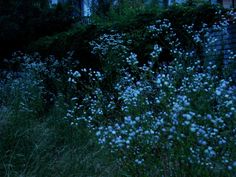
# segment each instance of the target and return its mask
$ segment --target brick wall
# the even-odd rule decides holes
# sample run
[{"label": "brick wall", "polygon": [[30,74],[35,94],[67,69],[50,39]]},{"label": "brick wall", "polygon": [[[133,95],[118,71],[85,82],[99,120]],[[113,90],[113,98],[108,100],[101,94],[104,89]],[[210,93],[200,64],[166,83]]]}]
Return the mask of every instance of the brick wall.
[{"label": "brick wall", "polygon": [[217,39],[217,41],[209,46],[209,49],[211,49],[211,52],[207,54],[207,60],[213,62],[221,62],[224,66],[223,68],[229,72],[231,76],[235,79],[236,79],[236,58],[232,58],[232,56],[236,54],[236,23],[234,24],[230,24],[227,30],[227,34],[226,32],[219,31],[221,32],[215,32],[211,31],[211,37],[213,37]]},{"label": "brick wall", "polygon": [[235,8],[236,0],[223,0],[222,3],[223,7],[226,8]]}]

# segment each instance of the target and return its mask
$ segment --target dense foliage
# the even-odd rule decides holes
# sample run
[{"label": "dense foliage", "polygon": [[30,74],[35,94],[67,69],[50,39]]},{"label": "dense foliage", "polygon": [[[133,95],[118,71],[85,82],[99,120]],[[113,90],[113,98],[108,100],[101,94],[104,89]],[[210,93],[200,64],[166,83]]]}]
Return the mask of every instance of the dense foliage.
[{"label": "dense foliage", "polygon": [[[82,95],[79,88],[77,95],[73,100],[80,100],[73,108],[69,110],[67,116],[72,125],[78,126],[82,121],[86,123],[89,129],[96,134],[99,143],[112,152],[132,175],[149,176],[154,174],[172,176],[177,176],[182,173],[186,176],[205,176],[226,174],[231,175],[235,172],[236,165],[235,158],[235,121],[236,107],[235,86],[230,77],[224,73],[232,66],[226,65],[218,65],[218,59],[207,58],[209,54],[215,52],[214,48],[206,47],[216,42],[216,38],[210,35],[209,30],[212,28],[216,30],[225,32],[228,23],[227,18],[215,22],[212,26],[203,22],[200,27],[195,24],[182,24],[182,35],[178,35],[178,31],[168,19],[158,20],[152,25],[146,27],[147,32],[143,38],[146,44],[152,45],[152,49],[149,54],[149,60],[140,64],[142,55],[136,54],[132,48],[135,41],[128,35],[124,33],[104,34],[94,41],[90,42],[93,53],[99,56],[103,66],[100,71],[82,69],[78,71],[69,71],[69,82],[78,86],[86,84],[90,86],[86,95]],[[164,49],[169,50],[171,60],[162,59]],[[221,60],[234,60],[236,53],[230,52],[229,58],[221,58]],[[184,40],[180,40],[188,34],[189,40],[196,45],[186,44]],[[235,13],[229,12],[226,16],[235,18]],[[90,81],[83,82],[86,76]],[[169,44],[167,49],[163,42]],[[199,48],[204,49],[199,54]]]},{"label": "dense foliage", "polygon": [[[88,63],[90,68],[92,63],[95,67],[100,64],[96,56],[90,54],[91,46],[90,48],[89,42],[98,37],[104,33],[109,33],[109,31],[117,31],[120,33],[125,33],[131,40],[136,41],[132,43],[132,49],[139,55],[142,60],[146,60],[148,57],[151,50],[150,45],[154,40],[147,37],[146,26],[151,25],[157,20],[168,19],[172,24],[172,28],[174,28],[176,33],[180,36],[181,42],[184,47],[191,47],[196,45],[182,29],[184,24],[190,25],[193,23],[196,30],[200,29],[204,23],[210,26],[220,19],[221,15],[225,13],[225,10],[220,7],[207,4],[203,4],[195,7],[187,6],[175,6],[171,7],[167,10],[156,9],[133,11],[134,9],[128,10],[120,15],[117,13],[112,13],[106,19],[94,17],[94,22],[88,25],[79,25],[68,31],[51,36],[48,36],[32,43],[28,48],[28,52],[39,52],[45,55],[53,54],[62,57],[69,51],[74,51],[74,55],[81,60],[85,67]],[[164,48],[165,53],[161,60],[170,60],[169,51],[169,42],[158,38],[159,41]],[[216,14],[217,11],[222,11],[221,14]],[[201,51],[201,47],[199,47],[199,51]]]},{"label": "dense foliage", "polygon": [[27,45],[31,42],[40,38],[48,35],[52,35],[69,29],[74,21],[70,8],[65,6],[59,5],[54,8],[49,8],[47,1],[40,1],[24,0],[18,1],[12,1],[1,1],[0,8],[0,27],[1,25],[0,34],[0,43],[1,47],[0,52],[0,62],[2,66],[3,57],[9,57],[12,53],[16,51],[25,49]]},{"label": "dense foliage", "polygon": [[0,154],[1,158],[0,167],[0,176],[18,177],[21,176],[35,176],[40,177],[65,176],[69,177],[78,176],[92,176],[97,175],[104,176],[115,175],[117,170],[114,159],[110,157],[108,153],[99,147],[91,134],[83,126],[73,129],[69,126],[64,118],[70,102],[70,91],[65,88],[68,87],[66,74],[63,75],[63,69],[68,70],[67,66],[75,65],[73,59],[70,54],[62,61],[52,56],[44,60],[38,55],[31,56],[17,53],[12,58],[13,62],[18,64],[18,72],[6,72],[2,73],[3,77],[0,82],[0,92],[1,96],[0,103]]},{"label": "dense foliage", "polygon": [[[4,61],[4,67],[1,71],[0,90],[0,176],[56,176],[68,177],[79,176],[190,176],[233,176],[236,171],[236,131],[235,127],[236,123],[235,61],[236,55],[234,51],[226,51],[223,55],[214,48],[214,44],[219,40],[211,32],[227,35],[227,28],[230,23],[235,23],[236,13],[217,6],[207,4],[191,6],[187,5],[179,6],[173,6],[166,10],[159,11],[147,10],[141,6],[123,11],[119,9],[114,9],[107,14],[103,15],[104,19],[95,16],[89,24],[78,24],[67,31],[55,34],[62,23],[55,21],[55,31],[50,29],[42,35],[52,35],[33,41],[41,36],[40,32],[35,32],[27,42],[34,41],[26,49],[33,54],[25,54],[21,52],[15,52],[11,57]],[[45,8],[52,13],[60,16],[62,6],[50,10],[42,4],[36,7],[40,11]],[[32,24],[32,28],[20,28],[32,33],[37,29]],[[7,18],[7,11],[0,18]],[[3,39],[15,41],[3,35]],[[23,23],[33,20],[31,17]],[[38,19],[37,14],[31,16]]]}]

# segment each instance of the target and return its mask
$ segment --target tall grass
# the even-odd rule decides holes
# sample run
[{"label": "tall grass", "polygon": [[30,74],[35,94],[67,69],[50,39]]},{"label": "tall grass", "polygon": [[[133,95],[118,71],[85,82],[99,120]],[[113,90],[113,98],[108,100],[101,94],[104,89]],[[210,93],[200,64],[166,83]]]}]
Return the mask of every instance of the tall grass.
[{"label": "tall grass", "polygon": [[59,89],[59,93],[54,98],[54,105],[50,108],[45,108],[44,87],[42,80],[44,78],[39,78],[39,71],[36,64],[33,68],[27,69],[24,66],[21,71],[16,73],[7,74],[5,79],[3,79],[0,85],[1,100],[0,111],[0,176],[5,177],[31,177],[35,176],[40,177],[48,177],[97,176],[116,176],[118,169],[115,159],[99,146],[94,139],[94,135],[90,134],[85,126],[81,126],[72,128],[68,122],[64,119],[69,103],[66,103],[66,97],[61,92],[62,88]]}]

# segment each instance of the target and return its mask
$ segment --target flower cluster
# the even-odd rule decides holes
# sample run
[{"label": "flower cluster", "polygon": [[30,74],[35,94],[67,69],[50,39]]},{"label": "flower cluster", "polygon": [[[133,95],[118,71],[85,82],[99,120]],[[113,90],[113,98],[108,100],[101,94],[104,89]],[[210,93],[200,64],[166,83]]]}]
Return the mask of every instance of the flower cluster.
[{"label": "flower cluster", "polygon": [[[235,160],[232,155],[232,150],[228,145],[236,143],[232,140],[236,138],[233,134],[234,129],[236,109],[236,104],[235,87],[230,85],[230,80],[219,79],[214,73],[216,66],[212,64],[205,68],[199,65],[200,61],[193,63],[191,67],[187,67],[175,60],[173,64],[168,66],[164,66],[159,73],[150,72],[151,68],[144,70],[141,66],[139,80],[131,75],[128,71],[124,71],[124,77],[119,80],[114,86],[115,93],[106,93],[100,88],[95,89],[92,95],[85,97],[82,104],[74,108],[81,113],[73,122],[84,120],[96,133],[99,143],[110,147],[111,151],[122,155],[122,159],[133,158],[137,164],[142,164],[150,153],[154,156],[158,156],[161,154],[155,154],[156,151],[166,151],[174,153],[176,151],[189,153],[181,154],[183,159],[190,163],[204,166],[211,169],[217,164],[221,164],[220,168],[232,168]],[[152,77],[147,79],[147,74]]]},{"label": "flower cluster", "polygon": [[[44,72],[48,72],[43,62],[39,61],[39,55],[34,56],[14,54],[10,64],[20,65],[19,71],[3,72],[4,74],[0,84],[0,89],[2,100],[0,107],[8,103],[6,102],[13,104],[9,106],[17,106],[20,112],[30,113],[31,114],[36,113],[36,110],[40,110],[40,106],[39,102],[42,101],[41,95],[44,90],[43,81],[40,75]],[[37,105],[39,109],[33,109]]]},{"label": "flower cluster", "polygon": [[90,44],[92,48],[92,53],[95,54],[99,54],[103,56],[105,56],[111,51],[117,51],[122,52],[120,51],[125,51],[129,50],[124,46],[124,40],[125,34],[120,34],[116,33],[118,34],[105,34],[99,37],[98,41],[91,41]]},{"label": "flower cluster", "polygon": [[[153,62],[148,62],[142,65],[138,62],[138,55],[133,52],[125,46],[127,42],[118,35],[106,35],[102,37],[100,43],[91,43],[94,48],[99,52],[97,54],[105,56],[109,49],[116,50],[121,53],[119,58],[123,61],[123,65],[119,67],[119,77],[116,77],[111,83],[107,83],[108,80],[105,69],[101,80],[95,78],[93,86],[89,93],[85,95],[80,103],[76,104],[74,108],[68,111],[67,117],[71,122],[72,125],[77,125],[82,121],[86,122],[91,131],[95,133],[99,143],[103,146],[109,147],[110,151],[116,154],[121,161],[130,165],[138,166],[145,166],[146,162],[151,160],[155,165],[155,162],[165,160],[172,164],[186,164],[195,167],[204,168],[207,170],[213,170],[217,167],[221,171],[227,171],[236,170],[236,153],[234,147],[236,144],[235,114],[236,116],[236,89],[231,78],[226,78],[222,75],[218,74],[216,62],[206,61],[203,66],[201,61],[197,59],[195,49],[182,48],[181,42],[168,19],[157,20],[155,24],[147,27],[148,32],[154,41],[153,50],[150,54],[151,60],[160,58],[160,54],[163,50],[163,44],[159,43],[161,38],[169,42],[170,51],[174,58],[172,62],[168,65],[164,64],[159,66],[156,72]],[[193,25],[184,25],[183,27],[197,45],[206,46],[216,41],[215,37],[210,37],[209,31],[210,27],[206,24],[202,24],[202,28],[198,29]],[[75,80],[81,77],[80,72],[70,72],[70,74]],[[221,23],[220,27],[215,26],[215,28],[223,30],[228,23]],[[232,53],[230,53],[230,59],[236,56]],[[94,78],[89,73],[94,71],[89,71],[87,76]]]},{"label": "flower cluster", "polygon": [[160,47],[157,43],[155,46],[154,44],[154,48],[153,51],[150,55],[154,58],[158,58],[160,54],[162,51],[162,47]]},{"label": "flower cluster", "polygon": [[176,29],[173,28],[171,23],[168,19],[164,19],[162,20],[157,20],[154,25],[148,26],[147,29],[150,34],[151,34],[151,38],[152,38],[158,41],[161,41],[161,44],[155,44],[154,46],[154,50],[151,54],[152,57],[159,56],[159,54],[162,50],[162,48],[158,45],[167,45],[171,52],[171,53],[176,54],[182,54],[181,42],[177,36]]},{"label": "flower cluster", "polygon": [[[13,54],[12,58],[4,63],[10,67],[15,67],[15,70],[1,71],[1,79],[0,90],[3,102],[9,101],[17,107],[22,111],[26,113],[37,113],[41,111],[46,111],[43,109],[49,109],[44,105],[51,106],[55,103],[56,105],[56,98],[58,91],[64,87],[66,82],[66,77],[64,77],[69,68],[71,68],[79,62],[72,59],[72,53],[68,53],[68,56],[60,60],[53,56],[50,56],[46,58],[43,58],[37,53],[30,55],[19,52]],[[74,73],[74,76],[78,76],[79,73]]]}]

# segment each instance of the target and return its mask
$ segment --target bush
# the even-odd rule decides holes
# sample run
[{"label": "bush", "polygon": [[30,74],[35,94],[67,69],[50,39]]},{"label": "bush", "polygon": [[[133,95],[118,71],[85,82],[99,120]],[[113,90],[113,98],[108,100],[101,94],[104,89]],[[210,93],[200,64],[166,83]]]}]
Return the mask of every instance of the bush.
[{"label": "bush", "polygon": [[[229,66],[218,65],[217,61],[213,59],[209,61],[207,57],[209,53],[215,51],[209,48],[199,54],[199,47],[204,48],[214,42],[214,37],[209,36],[208,30],[217,26],[219,30],[224,30],[228,20],[224,19],[210,25],[203,22],[199,24],[186,24],[182,26],[182,35],[178,35],[176,27],[169,19],[157,19],[153,25],[148,25],[144,34],[144,48],[138,48],[142,52],[149,52],[143,63],[142,55],[134,53],[135,41],[130,34],[112,32],[108,34],[104,34],[90,43],[92,47],[92,53],[98,55],[102,64],[100,71],[83,69],[76,71],[71,71],[69,81],[77,88],[81,88],[81,85],[88,85],[85,94],[78,93],[72,100],[79,100],[72,109],[68,110],[67,118],[71,121],[71,125],[76,127],[84,121],[92,133],[96,134],[98,143],[102,145],[105,149],[109,149],[125,168],[129,175],[148,176],[210,176],[233,175],[236,169],[235,155],[235,118],[236,110],[235,105],[236,99],[234,81],[219,70],[225,70]],[[163,57],[163,49],[168,49],[171,57],[169,61]],[[187,34],[188,38],[193,44],[186,44],[182,37]],[[90,81],[83,82],[86,77]],[[146,48],[146,44],[150,45],[150,48]]]},{"label": "bush", "polygon": [[[91,164],[91,158],[94,160],[99,153],[102,157],[104,152],[98,153],[100,149],[92,140],[93,138],[86,129],[82,127],[76,130],[70,128],[64,118],[67,108],[70,103],[71,94],[68,90],[69,85],[67,82],[68,78],[67,75],[68,70],[74,66],[78,65],[77,61],[73,58],[71,52],[67,56],[60,60],[52,56],[43,58],[37,54],[32,55],[28,55],[18,52],[13,55],[10,61],[8,70],[1,70],[0,93],[1,98],[0,103],[0,133],[1,137],[0,146],[0,152],[2,159],[0,165],[0,176],[18,176],[22,175],[29,176],[58,176],[59,174],[65,176],[83,175],[96,172],[102,174],[106,173],[102,169],[110,168],[110,165],[103,165],[99,158],[93,162],[100,165],[99,169]],[[78,139],[81,142],[79,146],[76,145]],[[84,155],[86,151],[89,155]],[[77,153],[76,157],[73,153]],[[88,138],[91,141],[87,142]]]},{"label": "bush", "polygon": [[1,60],[1,64],[2,66],[2,61],[4,57],[10,57],[11,54],[16,51],[25,49],[28,44],[44,36],[52,35],[69,29],[74,22],[75,21],[72,16],[71,9],[68,7],[59,5],[54,8],[42,8],[35,6],[31,5],[30,7],[26,5],[20,3],[16,7],[12,9],[8,12],[1,14],[0,19],[1,31],[0,29],[1,48],[1,52],[0,56]]},{"label": "bush", "polygon": [[[69,104],[70,91],[65,91],[68,85],[66,81],[68,79],[63,72],[67,72],[67,66],[71,68],[75,64],[70,56],[65,57],[63,61],[51,56],[44,60],[37,54],[32,56],[16,53],[10,61],[17,65],[18,71],[12,72],[13,71],[1,72],[5,76],[0,81],[0,137],[1,135],[0,148],[1,159],[0,166],[0,176],[9,176],[13,177],[22,176],[52,177],[63,176],[71,177],[76,176],[92,176],[96,175],[103,176],[116,175],[118,170],[116,166],[116,162],[107,152],[102,150],[94,140],[94,136],[87,131],[86,127],[82,126],[77,129],[72,129],[67,125],[67,121],[64,117]],[[51,80],[47,83],[47,79]],[[49,103],[46,101],[54,101]]]},{"label": "bush", "polygon": [[[148,34],[146,27],[154,24],[158,20],[166,19],[171,22],[172,27],[179,39],[183,48],[198,48],[199,52],[199,58],[203,49],[200,44],[191,40],[191,34],[186,33],[186,31],[182,29],[184,25],[193,25],[192,28],[199,31],[204,23],[206,27],[210,27],[220,20],[221,16],[227,12],[218,6],[211,6],[207,4],[202,5],[193,7],[185,5],[183,6],[177,5],[165,10],[151,10],[145,9],[142,11],[136,11],[130,14],[121,14],[115,13],[115,14],[99,20],[95,17],[90,25],[80,25],[68,31],[53,36],[42,38],[35,42],[31,43],[28,47],[28,51],[32,52],[36,51],[41,53],[46,56],[52,54],[62,56],[68,51],[74,51],[75,56],[80,59],[82,63],[86,63],[82,66],[95,67],[99,65],[99,59],[95,56],[90,54],[91,48],[89,42],[97,38],[104,33],[113,34],[117,32],[126,34],[127,38],[133,41],[130,45],[130,48],[141,57],[143,61],[148,60],[154,42],[158,41],[158,42],[163,48],[161,60],[169,61],[174,57],[170,55],[171,48],[168,40],[163,40],[164,36],[160,35],[158,39],[153,37],[149,32]],[[95,66],[87,65],[93,62]],[[163,30],[163,35],[165,35],[165,29]],[[169,32],[167,28],[166,32]]]},{"label": "bush", "polygon": [[99,66],[99,62],[97,59],[97,57],[91,54],[91,48],[89,44],[90,41],[95,37],[99,36],[99,34],[106,30],[93,25],[78,25],[78,26],[66,32],[60,33],[56,35],[42,38],[35,42],[31,43],[28,47],[28,52],[33,52],[37,51],[38,52],[44,56],[53,55],[60,57],[62,57],[69,51],[73,51],[74,55],[74,57],[79,59],[81,63],[82,66],[87,67],[97,67]]}]

